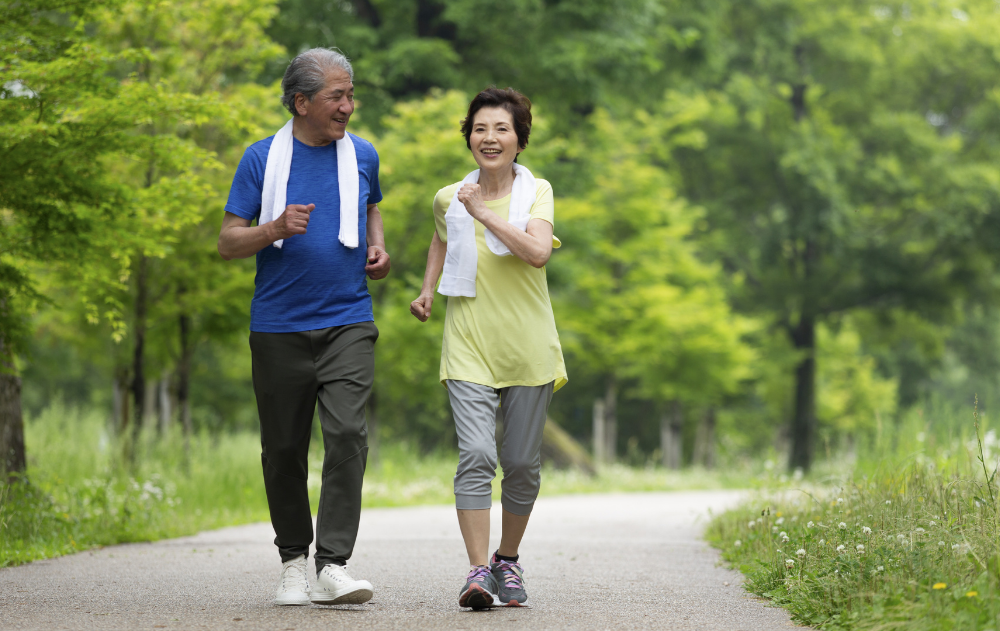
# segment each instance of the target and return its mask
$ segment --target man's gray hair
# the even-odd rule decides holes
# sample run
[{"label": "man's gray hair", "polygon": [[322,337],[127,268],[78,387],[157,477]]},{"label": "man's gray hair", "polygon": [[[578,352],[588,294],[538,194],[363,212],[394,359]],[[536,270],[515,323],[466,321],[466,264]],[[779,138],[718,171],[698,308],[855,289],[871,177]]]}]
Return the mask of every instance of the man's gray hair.
[{"label": "man's gray hair", "polygon": [[283,96],[282,103],[293,115],[298,115],[295,105],[295,95],[301,93],[310,100],[325,87],[325,81],[328,71],[332,69],[345,70],[353,82],[354,76],[352,65],[347,57],[338,50],[323,48],[314,48],[301,53],[293,59],[285,71],[282,81]]}]

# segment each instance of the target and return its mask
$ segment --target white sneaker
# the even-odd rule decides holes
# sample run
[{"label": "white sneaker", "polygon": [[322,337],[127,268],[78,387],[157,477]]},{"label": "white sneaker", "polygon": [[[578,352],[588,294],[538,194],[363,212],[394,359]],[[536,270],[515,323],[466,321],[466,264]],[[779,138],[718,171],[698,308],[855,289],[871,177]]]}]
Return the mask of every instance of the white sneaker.
[{"label": "white sneaker", "polygon": [[316,585],[310,593],[310,598],[313,603],[323,605],[358,604],[366,602],[373,597],[373,587],[367,580],[354,580],[347,572],[346,566],[340,566],[332,563],[325,566],[317,576]]},{"label": "white sneaker", "polygon": [[310,605],[310,587],[308,582],[305,555],[301,555],[282,564],[282,569],[275,598],[275,605]]}]

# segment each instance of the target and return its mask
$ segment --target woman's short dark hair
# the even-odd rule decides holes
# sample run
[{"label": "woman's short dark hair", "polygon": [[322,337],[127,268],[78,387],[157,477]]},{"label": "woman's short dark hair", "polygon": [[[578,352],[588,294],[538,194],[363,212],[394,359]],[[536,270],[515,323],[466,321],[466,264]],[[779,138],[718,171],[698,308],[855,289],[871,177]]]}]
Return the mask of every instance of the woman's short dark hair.
[{"label": "woman's short dark hair", "polygon": [[484,107],[501,107],[511,114],[519,148],[523,150],[527,146],[530,133],[532,120],[530,100],[524,95],[512,88],[502,89],[492,86],[478,93],[470,104],[467,116],[461,123],[461,129],[469,148],[471,149],[471,136],[475,114]]}]

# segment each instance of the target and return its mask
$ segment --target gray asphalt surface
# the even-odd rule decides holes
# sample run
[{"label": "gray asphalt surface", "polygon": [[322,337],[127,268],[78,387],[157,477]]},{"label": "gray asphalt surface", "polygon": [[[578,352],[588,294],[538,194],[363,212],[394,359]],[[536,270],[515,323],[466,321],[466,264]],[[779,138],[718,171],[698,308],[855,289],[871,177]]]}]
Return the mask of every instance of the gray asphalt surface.
[{"label": "gray asphalt surface", "polygon": [[[270,604],[281,566],[269,524],[253,524],[148,544],[121,545],[0,571],[0,629],[215,629],[301,631],[316,629],[643,629],[757,631],[793,628],[785,611],[767,606],[743,592],[739,573],[718,566],[718,554],[700,539],[708,510],[720,511],[741,499],[738,492],[716,491],[545,497],[537,502],[521,551],[531,608],[499,608],[479,613],[457,607],[457,597],[469,567],[452,506],[364,510],[351,574],[372,581],[376,595],[368,604],[337,607],[277,607]],[[494,548],[499,541],[499,506],[493,507]]]}]

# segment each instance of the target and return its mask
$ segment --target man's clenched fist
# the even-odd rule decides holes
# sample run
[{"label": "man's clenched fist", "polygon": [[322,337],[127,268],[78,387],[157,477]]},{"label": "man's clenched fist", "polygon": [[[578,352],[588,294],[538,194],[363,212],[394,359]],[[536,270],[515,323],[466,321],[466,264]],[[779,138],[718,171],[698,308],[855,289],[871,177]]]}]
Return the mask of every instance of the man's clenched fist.
[{"label": "man's clenched fist", "polygon": [[310,215],[315,206],[314,204],[303,205],[299,204],[291,204],[286,206],[285,210],[278,219],[273,222],[275,236],[275,240],[284,239],[288,238],[292,236],[306,233]]}]

